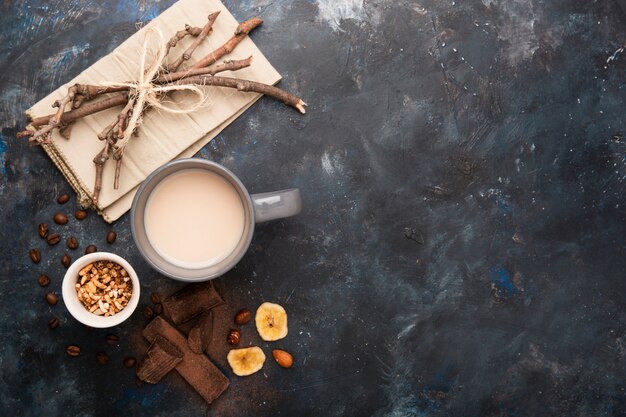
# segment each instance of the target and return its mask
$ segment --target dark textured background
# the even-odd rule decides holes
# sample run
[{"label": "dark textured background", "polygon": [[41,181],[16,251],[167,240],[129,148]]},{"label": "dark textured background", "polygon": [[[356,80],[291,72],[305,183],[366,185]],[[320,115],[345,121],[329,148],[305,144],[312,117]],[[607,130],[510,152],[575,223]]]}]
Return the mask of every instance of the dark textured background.
[{"label": "dark textured background", "polygon": [[[0,414],[26,416],[198,415],[323,416],[626,416],[625,367],[626,331],[625,150],[626,54],[619,51],[626,41],[626,15],[617,0],[487,0],[449,1],[275,0],[225,1],[239,21],[257,14],[267,22],[251,36],[283,76],[282,86],[301,95],[310,105],[306,117],[269,99],[262,99],[198,154],[223,164],[239,175],[252,193],[295,186],[302,188],[306,207],[302,216],[259,226],[251,249],[237,268],[215,282],[233,310],[268,300],[283,303],[290,315],[290,336],[275,344],[260,343],[252,326],[244,327],[244,341],[261,344],[267,355],[273,345],[292,351],[297,364],[289,372],[278,368],[270,357],[263,371],[245,379],[233,376],[222,356],[214,359],[231,379],[231,388],[209,408],[176,374],[155,386],[135,387],[133,373],[120,365],[125,355],[140,355],[144,346],[138,333],[145,321],[139,312],[113,331],[122,337],[118,346],[104,345],[105,330],[88,330],[69,316],[63,304],[47,307],[35,278],[45,270],[52,276],[51,289],[60,291],[62,245],[44,251],[43,263],[34,266],[27,257],[29,247],[43,246],[34,229],[59,209],[54,198],[69,187],[42,152],[13,137],[24,124],[23,110],[106,54],[136,30],[136,24],[154,18],[173,1],[5,0],[0,7],[0,217],[1,227],[0,254]],[[142,306],[153,290],[167,294],[179,285],[153,272],[140,257],[131,239],[127,215],[114,225],[119,241],[110,249],[103,240],[109,226],[92,214],[87,220],[62,227],[64,236],[76,233],[83,249],[90,242],[125,256],[138,270],[142,283]],[[67,358],[64,349],[77,342],[84,352],[79,358]],[[106,367],[95,364],[95,352],[106,351],[112,359]],[[61,328],[51,331],[46,323],[53,314],[62,318]]]}]

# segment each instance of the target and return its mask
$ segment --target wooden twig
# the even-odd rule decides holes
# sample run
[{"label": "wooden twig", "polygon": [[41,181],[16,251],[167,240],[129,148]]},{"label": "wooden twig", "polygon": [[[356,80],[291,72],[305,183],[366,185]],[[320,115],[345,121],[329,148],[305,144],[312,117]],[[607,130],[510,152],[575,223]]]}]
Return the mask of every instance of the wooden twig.
[{"label": "wooden twig", "polygon": [[102,178],[104,166],[109,158],[109,141],[106,141],[102,150],[94,157],[93,161],[96,166],[96,173],[94,189],[93,197],[93,201],[94,205],[97,205],[99,197],[100,192],[102,187]]},{"label": "wooden twig", "polygon": [[68,140],[69,140],[71,136],[71,132],[74,125],[74,122],[70,122],[65,124],[61,124],[59,127],[59,132],[62,137]]},{"label": "wooden twig", "polygon": [[109,136],[110,132],[117,126],[118,120],[116,119],[103,130],[102,132],[97,135],[98,139],[102,141],[106,140]]},{"label": "wooden twig", "polygon": [[[113,145],[114,147],[116,142],[124,137],[127,126],[128,118],[129,118],[135,104],[135,99],[130,99],[124,108],[119,114],[117,118],[117,131]],[[119,180],[123,155],[123,149],[119,152],[113,152],[113,157],[116,161],[116,164],[114,180],[114,189],[119,189]]]},{"label": "wooden twig", "polygon": [[203,68],[216,62],[223,56],[228,54],[254,29],[263,23],[262,19],[255,17],[241,23],[238,27],[237,27],[233,36],[223,45],[199,60],[190,67],[192,68]]},{"label": "wooden twig", "polygon": [[122,160],[123,156],[118,156],[114,153],[114,159],[116,160],[116,164],[114,182],[114,189],[119,189],[119,181],[121,169]]},{"label": "wooden twig", "polygon": [[217,76],[199,75],[200,76],[187,77],[165,85],[174,85],[189,84],[206,85],[233,88],[245,92],[256,92],[276,98],[286,104],[295,108],[303,114],[307,111],[305,109],[306,103],[298,97],[279,88],[265,84],[253,81],[234,78]]},{"label": "wooden twig", "polygon": [[186,24],[184,29],[177,32],[170,39],[166,44],[166,49],[165,54],[167,55],[172,47],[177,46],[178,42],[185,38],[185,37],[189,35],[194,36],[198,36],[201,32],[203,28],[195,27],[191,27],[190,25]]},{"label": "wooden twig", "polygon": [[76,109],[82,106],[83,103],[92,100],[100,95],[108,93],[119,92],[126,90],[127,88],[123,86],[105,86],[82,84],[76,84],[73,86],[76,90],[72,104],[72,108]]},{"label": "wooden twig", "polygon": [[127,122],[135,103],[135,99],[130,99],[127,103],[123,110],[119,114],[117,118],[117,139],[122,139],[126,130]]},{"label": "wooden twig", "polygon": [[235,71],[250,66],[252,61],[252,56],[245,59],[226,61],[220,64],[203,68],[190,69],[183,71],[160,75],[153,81],[157,84],[166,84],[188,77],[199,75],[214,75],[221,72],[229,70],[230,71]]},{"label": "wooden twig", "polygon": [[[66,112],[63,113],[59,122],[66,123],[71,122],[83,117],[124,104],[128,101],[128,93],[123,93],[121,94],[117,94],[102,100],[86,104],[77,109]],[[50,121],[50,116],[44,116],[42,117],[38,117],[32,120],[31,123],[34,127],[38,127],[45,126]],[[31,136],[33,133],[21,132],[24,136]]]},{"label": "wooden twig", "polygon": [[48,119],[46,126],[39,130],[33,133],[29,140],[31,142],[40,142],[42,136],[48,138],[50,132],[60,124],[63,114],[68,103],[73,102],[77,89],[77,84],[68,89],[68,94],[60,100],[55,101],[52,106],[58,108],[57,112]]},{"label": "wooden twig", "polygon": [[206,38],[210,32],[213,24],[221,12],[218,11],[213,13],[208,16],[208,20],[206,24],[202,29],[201,33],[195,38],[193,42],[183,54],[175,61],[168,66],[167,69],[168,72],[173,72],[177,71],[181,64],[190,59],[192,55],[195,50]]}]

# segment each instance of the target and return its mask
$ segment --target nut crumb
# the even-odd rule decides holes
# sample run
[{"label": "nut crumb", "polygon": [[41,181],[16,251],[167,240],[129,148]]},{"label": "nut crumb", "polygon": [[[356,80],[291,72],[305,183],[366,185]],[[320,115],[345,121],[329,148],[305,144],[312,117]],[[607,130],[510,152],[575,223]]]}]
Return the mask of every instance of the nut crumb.
[{"label": "nut crumb", "polygon": [[127,305],[132,295],[132,284],[127,272],[123,267],[116,263],[104,261],[98,261],[86,266],[79,272],[75,286],[78,298],[88,311],[96,315],[112,316],[123,310]]}]

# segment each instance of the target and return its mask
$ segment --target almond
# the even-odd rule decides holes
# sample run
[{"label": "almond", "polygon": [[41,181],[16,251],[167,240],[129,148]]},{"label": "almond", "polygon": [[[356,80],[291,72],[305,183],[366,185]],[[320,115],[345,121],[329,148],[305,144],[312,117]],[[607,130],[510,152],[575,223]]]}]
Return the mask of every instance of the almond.
[{"label": "almond", "polygon": [[272,353],[274,358],[278,364],[279,365],[284,368],[290,368],[293,364],[293,359],[292,355],[285,351],[277,349],[276,349],[272,351]]}]

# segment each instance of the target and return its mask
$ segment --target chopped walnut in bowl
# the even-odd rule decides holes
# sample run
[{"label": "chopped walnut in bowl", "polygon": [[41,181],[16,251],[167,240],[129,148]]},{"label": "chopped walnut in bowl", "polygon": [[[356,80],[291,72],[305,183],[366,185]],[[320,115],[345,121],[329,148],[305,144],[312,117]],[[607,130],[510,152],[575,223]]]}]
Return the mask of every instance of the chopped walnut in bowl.
[{"label": "chopped walnut in bowl", "polygon": [[127,271],[120,265],[111,261],[97,261],[87,265],[79,271],[77,281],[75,285],[78,297],[85,307],[92,313],[97,315],[112,316],[121,311],[125,308],[132,296],[133,286]]},{"label": "chopped walnut in bowl", "polygon": [[62,286],[63,300],[68,310],[78,321],[91,327],[100,328],[111,327],[121,323],[129,317],[137,307],[140,293],[140,286],[137,274],[128,262],[116,254],[104,252],[94,252],[77,259],[66,272]]}]

